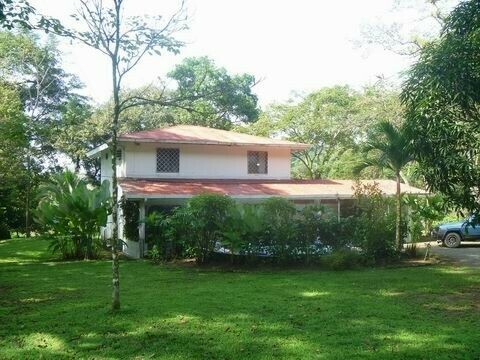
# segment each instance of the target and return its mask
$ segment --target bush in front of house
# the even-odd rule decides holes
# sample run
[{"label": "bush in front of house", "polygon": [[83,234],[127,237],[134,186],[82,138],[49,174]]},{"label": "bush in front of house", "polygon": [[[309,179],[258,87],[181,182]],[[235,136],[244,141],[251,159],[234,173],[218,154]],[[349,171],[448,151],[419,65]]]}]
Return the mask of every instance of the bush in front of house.
[{"label": "bush in front of house", "polygon": [[264,201],[261,205],[263,218],[263,229],[262,233],[263,245],[275,259],[279,263],[283,263],[292,262],[298,259],[300,246],[298,241],[298,228],[295,219],[296,209],[293,203],[283,198],[277,197],[273,197]]},{"label": "bush in front of house", "polygon": [[192,252],[187,240],[188,229],[188,223],[183,222],[188,219],[184,216],[186,212],[181,207],[172,215],[162,212],[155,211],[149,214],[145,219],[146,231],[146,240],[148,247],[153,250],[150,254],[151,258],[155,253],[156,262],[163,261],[168,261],[188,257]]},{"label": "bush in front of house", "polygon": [[263,233],[265,227],[263,213],[261,207],[254,205],[247,204],[243,205],[237,205],[231,209],[231,211],[225,222],[221,233],[222,237],[222,245],[226,246],[230,251],[230,263],[234,263],[236,254],[245,256],[248,262],[255,262],[256,256],[264,250],[265,246]]},{"label": "bush in front of house", "polygon": [[302,261],[307,264],[318,262],[319,257],[344,247],[344,228],[342,220],[339,221],[337,215],[329,208],[323,205],[310,205],[305,207],[296,214],[297,232],[296,239],[298,250],[298,260]]},{"label": "bush in front of house", "polygon": [[[395,222],[396,216],[393,210],[395,205],[393,199],[384,197],[377,184],[358,184],[355,188],[356,204],[355,215],[350,217],[346,221],[350,223],[352,231],[352,245],[361,250],[363,254],[369,263],[384,263],[395,259],[399,256],[395,243]],[[406,227],[404,222],[401,228],[402,232],[401,236],[404,237],[406,233]]]},{"label": "bush in front of house", "polygon": [[275,264],[320,264],[330,268],[347,268],[365,264],[374,264],[387,262],[397,257],[395,246],[395,212],[388,212],[389,200],[382,196],[375,188],[359,190],[353,216],[339,220],[333,210],[323,205],[309,205],[298,211],[290,201],[283,198],[270,198],[259,204],[253,205],[236,204],[230,197],[216,194],[203,194],[192,198],[183,206],[179,207],[170,215],[155,216],[147,222],[147,241],[157,249],[156,258],[160,257],[164,260],[193,256],[200,265],[209,262],[216,251],[216,257],[228,257],[232,264],[239,261],[253,264],[267,262]]},{"label": "bush in front of house", "polygon": [[51,240],[50,249],[54,252],[61,252],[63,259],[90,259],[97,256],[100,245],[100,227],[106,226],[111,206],[110,187],[107,180],[100,187],[89,187],[86,181],[75,174],[68,171],[63,173],[54,175],[49,182],[42,185],[40,190],[41,198],[34,215],[35,220],[41,227],[42,232]]},{"label": "bush in front of house", "polygon": [[[202,265],[207,262],[212,254],[217,243],[223,239],[222,233],[235,205],[234,199],[224,195],[212,194],[205,193],[194,197],[189,200],[186,205],[177,209],[174,215],[176,228],[173,232],[180,236],[180,240],[186,244],[190,244],[197,262]],[[179,226],[184,229],[178,229]]]}]

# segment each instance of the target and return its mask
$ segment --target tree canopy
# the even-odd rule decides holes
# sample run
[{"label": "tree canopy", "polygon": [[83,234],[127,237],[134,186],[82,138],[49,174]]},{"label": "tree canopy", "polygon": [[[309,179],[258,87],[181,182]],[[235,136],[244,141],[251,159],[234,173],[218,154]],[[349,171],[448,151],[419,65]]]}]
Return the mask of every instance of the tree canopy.
[{"label": "tree canopy", "polygon": [[480,23],[480,2],[473,0],[461,2],[447,18],[440,39],[430,44],[422,50],[419,60],[409,71],[403,88],[402,97],[406,107],[407,126],[412,136],[412,147],[419,164],[421,173],[430,189],[444,193],[458,208],[480,211],[478,200],[480,193],[479,181],[480,175],[480,99]]},{"label": "tree canopy", "polygon": [[[2,125],[1,143],[5,153],[0,158],[0,165],[8,175],[12,173],[12,177],[4,176],[2,180],[4,188],[11,189],[6,193],[13,202],[0,199],[9,213],[8,221],[11,229],[19,229],[20,218],[24,218],[24,228],[28,236],[30,228],[30,213],[36,202],[35,197],[36,188],[48,171],[56,170],[58,150],[58,136],[65,129],[63,121],[64,105],[71,99],[78,97],[75,92],[80,85],[77,79],[64,71],[61,65],[60,55],[53,40],[49,37],[46,42],[42,42],[28,30],[20,32],[0,32],[0,94]],[[24,212],[21,217],[19,213],[20,209]]]},{"label": "tree canopy", "polygon": [[178,65],[167,76],[176,82],[176,88],[174,92],[177,97],[197,100],[184,107],[186,111],[181,114],[180,121],[218,128],[229,129],[235,123],[250,123],[256,121],[259,114],[258,99],[252,90],[256,83],[255,76],[248,74],[229,74],[225,68],[216,66],[213,60],[207,57],[192,57],[186,59]]},{"label": "tree canopy", "polygon": [[[354,174],[354,168],[362,158],[360,151],[360,146],[366,139],[368,132],[379,122],[387,119],[396,124],[400,124],[402,120],[402,111],[397,92],[384,84],[366,87],[359,92],[347,86],[337,86],[324,88],[309,94],[297,101],[281,104],[273,104],[264,111],[257,122],[242,130],[258,135],[267,136],[284,136],[293,141],[312,144],[311,148],[302,152],[294,153],[295,162],[293,168],[295,176],[299,177],[316,178],[335,177],[352,178]],[[379,170],[371,169],[364,176],[371,177],[379,177]]]}]

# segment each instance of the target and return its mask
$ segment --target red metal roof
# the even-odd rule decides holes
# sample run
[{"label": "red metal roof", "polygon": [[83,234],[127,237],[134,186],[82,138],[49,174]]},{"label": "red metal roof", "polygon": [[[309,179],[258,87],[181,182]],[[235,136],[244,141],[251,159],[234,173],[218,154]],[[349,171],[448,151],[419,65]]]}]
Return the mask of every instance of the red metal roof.
[{"label": "red metal roof", "polygon": [[198,126],[182,125],[169,127],[119,135],[119,141],[150,142],[170,143],[193,144],[221,145],[258,146],[286,147],[299,150],[309,148],[308,144],[297,143],[289,141],[256,136],[240,133]]},{"label": "red metal roof", "polygon": [[[199,179],[177,180],[137,179],[126,178],[118,180],[125,195],[130,198],[144,198],[189,197],[207,192],[224,194],[234,197],[259,197],[282,196],[293,198],[352,198],[354,181],[350,180],[221,180]],[[394,195],[396,191],[396,183],[392,180],[366,180],[361,183],[371,183],[376,182],[385,195]],[[402,184],[402,192],[416,194],[427,194],[424,190]]]}]

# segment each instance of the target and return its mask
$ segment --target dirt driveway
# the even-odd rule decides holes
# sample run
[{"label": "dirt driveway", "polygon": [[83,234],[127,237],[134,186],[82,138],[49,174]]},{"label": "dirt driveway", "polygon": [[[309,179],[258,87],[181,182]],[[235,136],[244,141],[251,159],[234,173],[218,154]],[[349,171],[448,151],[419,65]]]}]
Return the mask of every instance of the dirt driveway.
[{"label": "dirt driveway", "polygon": [[480,242],[463,242],[459,248],[454,248],[452,249],[438,246],[436,242],[431,242],[432,247],[431,249],[432,253],[439,256],[444,258],[449,259],[460,265],[480,267]]}]

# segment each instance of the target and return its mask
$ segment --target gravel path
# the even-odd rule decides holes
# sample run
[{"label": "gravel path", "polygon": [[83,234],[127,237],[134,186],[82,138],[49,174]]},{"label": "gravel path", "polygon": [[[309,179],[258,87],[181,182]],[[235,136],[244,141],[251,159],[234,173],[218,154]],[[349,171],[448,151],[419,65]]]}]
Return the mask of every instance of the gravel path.
[{"label": "gravel path", "polygon": [[439,246],[436,242],[431,242],[432,247],[431,249],[432,253],[441,257],[449,259],[461,265],[469,266],[480,267],[480,242],[462,242],[461,246],[457,248],[448,248]]}]

